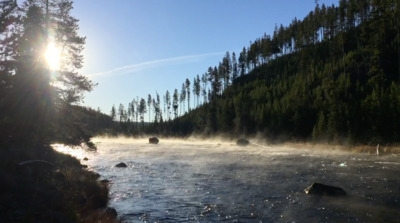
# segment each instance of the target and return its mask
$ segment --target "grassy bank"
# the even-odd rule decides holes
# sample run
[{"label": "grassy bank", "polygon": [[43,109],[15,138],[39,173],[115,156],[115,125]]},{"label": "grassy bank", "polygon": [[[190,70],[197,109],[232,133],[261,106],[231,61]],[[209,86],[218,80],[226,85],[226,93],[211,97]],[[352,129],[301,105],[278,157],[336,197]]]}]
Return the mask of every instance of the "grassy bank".
[{"label": "grassy bank", "polygon": [[0,154],[0,222],[116,222],[116,212],[111,209],[107,209],[108,195],[108,187],[98,181],[99,174],[86,170],[79,161],[72,157],[55,151],[49,146],[43,145],[24,145],[1,145]]}]

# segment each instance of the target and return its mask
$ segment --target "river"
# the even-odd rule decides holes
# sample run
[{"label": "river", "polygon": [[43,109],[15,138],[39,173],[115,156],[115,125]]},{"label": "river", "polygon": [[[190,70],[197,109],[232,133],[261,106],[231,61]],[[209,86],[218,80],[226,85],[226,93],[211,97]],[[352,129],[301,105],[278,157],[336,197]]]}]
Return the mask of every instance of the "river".
[{"label": "river", "polygon": [[[158,145],[149,144],[147,139],[116,139],[96,138],[97,152],[92,152],[60,146],[56,149],[68,153],[79,159],[92,170],[100,174],[102,179],[110,180],[110,197],[109,206],[115,208],[123,222],[339,222],[397,222],[400,218],[400,156],[389,154],[379,156],[326,150],[317,150],[313,147],[295,148],[277,145],[267,146],[254,144],[244,147],[236,146],[234,142],[214,140],[169,140],[161,139]],[[304,189],[315,182],[342,187],[348,195],[340,197],[309,195],[304,193]],[[118,168],[114,166],[121,162],[127,163],[128,168]]]}]

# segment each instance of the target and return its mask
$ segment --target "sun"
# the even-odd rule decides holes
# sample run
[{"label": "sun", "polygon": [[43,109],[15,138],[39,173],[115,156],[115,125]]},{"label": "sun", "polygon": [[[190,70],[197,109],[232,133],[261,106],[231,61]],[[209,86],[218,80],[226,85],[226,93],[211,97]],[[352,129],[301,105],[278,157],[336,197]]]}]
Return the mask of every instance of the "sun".
[{"label": "sun", "polygon": [[60,67],[60,57],[61,52],[57,47],[54,42],[50,42],[47,47],[47,49],[45,53],[45,59],[49,68],[54,71],[54,70],[58,70]]}]

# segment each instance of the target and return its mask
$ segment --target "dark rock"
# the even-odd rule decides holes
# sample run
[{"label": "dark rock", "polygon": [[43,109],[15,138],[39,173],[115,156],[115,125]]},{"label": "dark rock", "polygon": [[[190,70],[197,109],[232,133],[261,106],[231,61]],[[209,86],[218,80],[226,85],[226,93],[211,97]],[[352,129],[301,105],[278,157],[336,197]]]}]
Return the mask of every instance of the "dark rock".
[{"label": "dark rock", "polygon": [[101,183],[106,184],[110,183],[112,181],[105,179],[104,179],[100,181]]},{"label": "dark rock", "polygon": [[117,216],[117,211],[113,208],[109,208],[109,207],[105,209],[104,216],[107,218],[115,219]]},{"label": "dark rock", "polygon": [[303,191],[308,194],[322,195],[335,196],[341,196],[346,195],[346,193],[342,188],[334,186],[326,185],[318,183],[314,183]]},{"label": "dark rock", "polygon": [[122,162],[118,164],[114,167],[126,167],[128,166],[124,163]]},{"label": "dark rock", "polygon": [[247,146],[249,143],[249,141],[245,139],[241,139],[237,140],[236,144],[239,146]]},{"label": "dark rock", "polygon": [[86,157],[83,158],[84,161],[88,161],[89,159]]},{"label": "dark rock", "polygon": [[159,139],[156,137],[153,137],[149,138],[149,143],[152,144],[158,144],[159,143]]}]

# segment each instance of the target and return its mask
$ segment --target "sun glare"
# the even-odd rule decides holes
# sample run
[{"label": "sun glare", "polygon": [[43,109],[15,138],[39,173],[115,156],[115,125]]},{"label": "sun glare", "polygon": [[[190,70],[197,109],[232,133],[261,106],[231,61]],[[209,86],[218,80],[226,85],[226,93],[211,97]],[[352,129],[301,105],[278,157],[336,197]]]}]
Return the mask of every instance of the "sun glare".
[{"label": "sun glare", "polygon": [[60,63],[60,51],[53,42],[52,42],[48,44],[47,49],[45,54],[45,58],[48,65],[51,70],[55,70],[59,69]]}]

